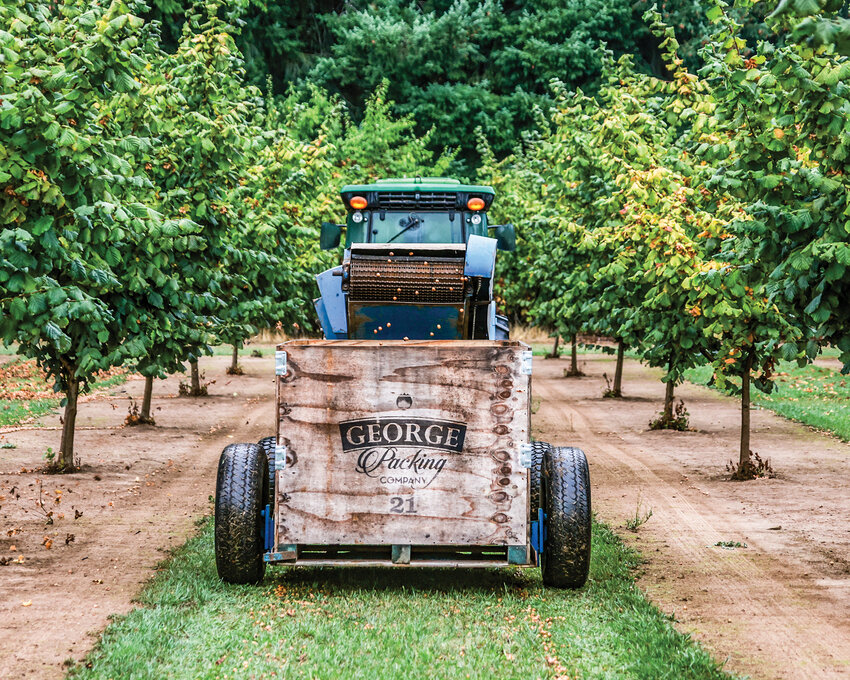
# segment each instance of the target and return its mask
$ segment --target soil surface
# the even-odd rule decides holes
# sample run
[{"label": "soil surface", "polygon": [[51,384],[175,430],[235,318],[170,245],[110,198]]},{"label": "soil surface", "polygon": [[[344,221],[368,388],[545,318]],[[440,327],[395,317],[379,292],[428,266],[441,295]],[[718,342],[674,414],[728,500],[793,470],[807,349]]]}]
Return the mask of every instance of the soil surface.
[{"label": "soil surface", "polygon": [[[583,447],[590,461],[594,511],[646,557],[640,585],[664,611],[675,616],[679,629],[693,634],[728,670],[758,678],[850,678],[850,446],[760,409],[753,412],[752,449],[771,462],[776,478],[744,482],[729,482],[725,462],[737,458],[740,414],[737,401],[709,389],[688,384],[676,390],[691,414],[691,432],[651,431],[646,426],[661,408],[664,392],[661,373],[627,361],[622,400],[602,399],[604,372],[613,375],[613,360],[593,354],[580,359],[585,378],[563,378],[565,360],[535,360],[534,391],[542,403],[533,420],[535,438]],[[627,530],[626,522],[650,513],[651,517],[634,532]]]},{"label": "soil surface", "polygon": [[[590,460],[595,511],[647,558],[640,582],[651,598],[725,663],[727,669],[757,678],[850,678],[850,523],[850,446],[760,410],[753,417],[754,449],[770,461],[778,476],[747,483],[726,482],[725,462],[736,456],[738,417],[735,401],[705,388],[686,386],[678,390],[691,413],[692,432],[650,432],[645,426],[660,408],[664,389],[658,373],[627,362],[623,400],[602,400],[603,372],[612,373],[614,363],[607,356],[585,355],[579,360],[587,378],[562,378],[567,361],[535,359],[535,400],[541,403],[533,421],[536,438],[584,447]],[[226,376],[229,356],[202,360],[212,394],[205,398],[176,398],[180,376],[155,384],[154,404],[157,427],[123,427],[130,397],[140,398],[144,381],[137,379],[87,399],[79,408],[77,450],[85,468],[68,476],[46,476],[37,470],[48,447],[58,448],[58,416],[43,418],[42,428],[0,433],[0,442],[18,447],[0,450],[0,559],[9,563],[0,567],[0,677],[61,678],[65,658],[82,659],[113,614],[128,612],[142,584],[153,575],[156,565],[193,532],[195,520],[210,512],[218,455],[226,443],[257,440],[273,430],[273,358],[240,358],[247,375]],[[627,520],[651,511],[652,515],[634,534],[624,527]],[[53,511],[53,524],[46,524],[45,512]],[[722,548],[718,542],[747,547]],[[45,510],[38,506],[39,489]]]},{"label": "soil surface", "polygon": [[[131,396],[140,400],[145,381],[137,377],[120,386],[88,396],[79,408],[75,449],[83,467],[79,474],[45,475],[39,471],[49,446],[57,451],[60,435],[58,415],[41,419],[42,427],[11,431],[0,428],[0,444],[15,444],[15,449],[0,449],[0,562],[0,602],[0,678],[62,678],[65,659],[80,659],[89,651],[111,615],[129,612],[141,587],[172,548],[181,545],[194,530],[195,520],[211,512],[218,456],[227,443],[256,440],[274,432],[273,352],[262,358],[240,357],[245,376],[225,375],[231,357],[201,359],[211,396],[194,398],[176,397],[181,376],[155,382],[153,403],[156,426],[123,427]],[[47,512],[52,512],[53,524],[46,524]],[[38,504],[40,492],[44,510]]]}]

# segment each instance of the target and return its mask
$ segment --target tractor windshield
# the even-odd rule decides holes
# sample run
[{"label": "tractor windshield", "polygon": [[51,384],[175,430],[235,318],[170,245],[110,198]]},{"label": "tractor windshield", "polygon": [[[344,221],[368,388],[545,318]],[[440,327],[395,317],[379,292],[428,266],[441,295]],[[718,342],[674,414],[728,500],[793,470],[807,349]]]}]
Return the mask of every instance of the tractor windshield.
[{"label": "tractor windshield", "polygon": [[371,215],[371,242],[376,243],[396,242],[401,243],[463,243],[465,235],[463,226],[466,215],[461,212],[441,212],[407,211],[402,212],[376,211]]}]

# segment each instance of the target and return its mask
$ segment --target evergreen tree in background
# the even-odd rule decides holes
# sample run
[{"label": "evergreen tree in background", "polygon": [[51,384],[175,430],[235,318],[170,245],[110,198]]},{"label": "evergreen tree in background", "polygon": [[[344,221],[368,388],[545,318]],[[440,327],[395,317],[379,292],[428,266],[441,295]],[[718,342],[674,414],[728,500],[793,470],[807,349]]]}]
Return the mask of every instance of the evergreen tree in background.
[{"label": "evergreen tree in background", "polygon": [[[534,127],[534,106],[547,111],[553,103],[548,84],[555,77],[569,89],[580,87],[591,94],[598,89],[601,67],[598,45],[603,42],[615,55],[634,54],[638,69],[664,76],[666,72],[655,38],[647,28],[641,14],[654,3],[649,0],[425,0],[415,3],[404,0],[380,2],[317,0],[301,2],[242,0],[228,5],[228,13],[241,18],[242,30],[236,41],[244,56],[248,81],[262,87],[270,75],[274,92],[281,94],[293,87],[303,94],[316,85],[342,97],[356,121],[362,117],[368,97],[386,78],[390,84],[387,94],[397,115],[415,114],[418,133],[432,131],[429,140],[431,150],[459,149],[451,170],[456,174],[471,176],[480,161],[476,152],[475,130],[480,127],[498,158],[509,153],[523,131]],[[681,54],[692,71],[696,69],[699,51],[708,32],[704,3],[695,0],[670,0],[660,3],[663,20],[675,29],[682,47]],[[175,42],[189,0],[154,0],[152,14],[163,21],[166,44],[172,35]],[[745,31],[758,34],[764,12],[759,6],[749,13]]]}]

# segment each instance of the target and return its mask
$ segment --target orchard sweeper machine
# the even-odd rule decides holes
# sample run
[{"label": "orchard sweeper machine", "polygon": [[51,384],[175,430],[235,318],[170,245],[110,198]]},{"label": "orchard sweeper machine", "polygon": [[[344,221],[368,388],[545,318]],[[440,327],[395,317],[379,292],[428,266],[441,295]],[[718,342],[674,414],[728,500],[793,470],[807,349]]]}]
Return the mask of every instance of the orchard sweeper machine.
[{"label": "orchard sweeper machine", "polygon": [[509,340],[507,319],[496,313],[493,289],[496,249],[512,250],[516,241],[512,225],[488,225],[487,213],[495,194],[491,187],[459,184],[456,180],[416,178],[342,187],[341,194],[347,213],[346,224],[322,224],[321,247],[336,248],[345,232],[343,264],[319,274],[316,307],[325,339],[286,341],[276,351],[276,435],[254,444],[234,444],[223,449],[218,470],[215,512],[215,552],[219,576],[230,583],[260,582],[267,564],[471,567],[540,566],[546,585],[575,588],[584,585],[588,571],[591,535],[590,482],[583,451],[530,440],[532,352],[526,344]]}]

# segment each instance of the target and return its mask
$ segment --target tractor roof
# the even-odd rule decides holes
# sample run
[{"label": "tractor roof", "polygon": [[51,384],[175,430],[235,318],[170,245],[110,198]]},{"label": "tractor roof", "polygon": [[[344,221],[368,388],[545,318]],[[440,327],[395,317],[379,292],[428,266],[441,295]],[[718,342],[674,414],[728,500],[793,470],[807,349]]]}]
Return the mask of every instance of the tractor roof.
[{"label": "tractor roof", "polygon": [[[436,209],[463,209],[469,199],[476,196],[484,200],[485,209],[489,207],[495,195],[495,191],[491,186],[461,184],[457,179],[434,177],[418,177],[414,178],[396,178],[380,179],[373,183],[368,184],[346,185],[339,191],[347,208],[351,198],[360,195],[367,199],[369,208],[386,208],[405,205],[414,199],[418,207]],[[411,195],[408,200],[405,195]]]},{"label": "tractor roof", "polygon": [[341,189],[340,193],[345,194],[355,192],[414,192],[418,191],[439,192],[457,192],[476,193],[494,195],[495,191],[492,187],[481,185],[469,185],[461,184],[457,179],[434,177],[418,177],[414,178],[394,178],[380,179],[370,184],[346,185]]}]

